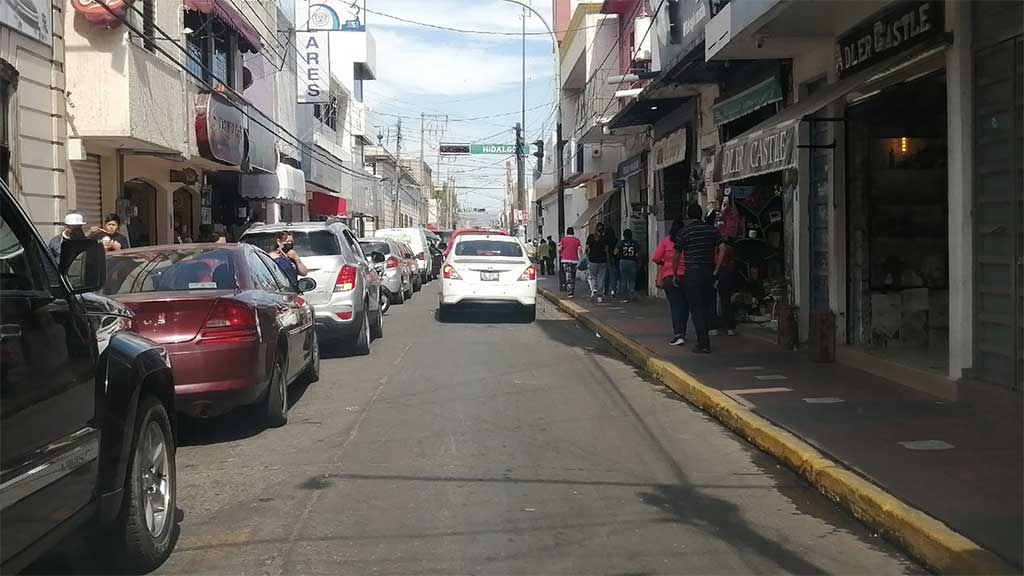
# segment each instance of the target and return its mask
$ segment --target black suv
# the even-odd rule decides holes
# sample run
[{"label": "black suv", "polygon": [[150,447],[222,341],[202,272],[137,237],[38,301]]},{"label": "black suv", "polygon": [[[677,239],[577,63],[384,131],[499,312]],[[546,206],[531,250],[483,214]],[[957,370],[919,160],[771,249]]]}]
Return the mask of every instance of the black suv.
[{"label": "black suv", "polygon": [[[84,530],[89,546],[127,571],[147,571],[161,564],[168,557],[176,539],[176,490],[172,376],[167,357],[160,347],[128,331],[110,332],[111,321],[93,301],[87,302],[84,294],[100,289],[105,279],[105,255],[101,244],[89,239],[69,239],[62,244],[59,267],[55,265],[45,245],[5,184],[0,183],[0,451],[0,569],[4,574],[19,571],[76,529]],[[97,340],[98,328],[105,345],[101,354]]]}]

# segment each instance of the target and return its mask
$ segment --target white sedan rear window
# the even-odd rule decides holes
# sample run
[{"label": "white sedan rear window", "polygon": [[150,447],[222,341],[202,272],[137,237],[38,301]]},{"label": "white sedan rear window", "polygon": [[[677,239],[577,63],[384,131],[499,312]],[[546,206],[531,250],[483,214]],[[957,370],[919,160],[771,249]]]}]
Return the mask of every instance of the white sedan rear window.
[{"label": "white sedan rear window", "polygon": [[523,257],[523,252],[521,246],[516,242],[493,240],[463,240],[456,243],[455,252],[455,256],[477,256],[500,257]]}]

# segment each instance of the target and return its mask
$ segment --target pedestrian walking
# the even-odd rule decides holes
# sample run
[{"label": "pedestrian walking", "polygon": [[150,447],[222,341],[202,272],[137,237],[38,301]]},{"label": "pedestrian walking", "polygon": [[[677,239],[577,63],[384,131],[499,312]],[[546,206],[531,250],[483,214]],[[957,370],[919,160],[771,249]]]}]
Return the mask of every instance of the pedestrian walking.
[{"label": "pedestrian walking", "polygon": [[561,239],[559,255],[561,268],[560,272],[567,291],[569,298],[574,298],[574,294],[576,282],[576,271],[581,257],[582,247],[580,240],[574,236],[575,232],[573,226],[566,229],[566,235]]},{"label": "pedestrian walking", "polygon": [[635,296],[635,286],[637,271],[637,262],[639,254],[639,244],[632,239],[632,230],[624,229],[622,240],[618,242],[612,254],[617,260],[619,286],[616,288],[623,297],[622,303],[629,303]]},{"label": "pedestrian walking", "polygon": [[720,321],[729,336],[735,335],[736,324],[735,315],[735,310],[732,299],[738,287],[738,276],[736,271],[735,250],[731,240],[724,239],[719,242],[716,254],[714,274],[720,311]]},{"label": "pedestrian walking", "polygon": [[64,241],[70,239],[80,239],[87,238],[83,228],[86,224],[83,215],[76,211],[71,211],[66,214],[64,221],[64,226],[61,233],[51,238],[47,245],[48,250],[58,264],[60,261],[61,251],[61,247]]},{"label": "pedestrian walking", "polygon": [[603,223],[598,223],[595,233],[587,238],[586,254],[589,262],[589,269],[588,278],[591,294],[591,298],[599,303],[603,302],[604,289],[609,257],[609,250],[605,236],[606,232]]},{"label": "pedestrian walking", "polygon": [[652,256],[652,261],[659,266],[656,281],[657,286],[664,289],[670,306],[670,310],[673,334],[669,344],[675,346],[684,345],[690,308],[685,291],[682,286],[687,272],[685,257],[675,258],[675,254],[680,254],[673,240],[683,225],[683,221],[677,220],[671,226],[669,234],[661,240]]},{"label": "pedestrian walking", "polygon": [[548,274],[554,274],[555,272],[554,260],[556,259],[558,253],[558,249],[557,245],[550,234],[547,238],[549,249],[549,258],[547,262]]},{"label": "pedestrian walking", "polygon": [[618,259],[614,252],[615,248],[619,241],[615,229],[608,225],[605,229],[605,241],[608,252],[608,265],[603,292],[606,297],[614,298],[618,287],[619,278]]},{"label": "pedestrian walking", "polygon": [[[685,260],[686,274],[682,283],[693,319],[697,335],[697,343],[693,351],[699,353],[710,353],[710,325],[714,303],[709,301],[712,293],[714,254],[719,236],[717,229],[703,221],[703,212],[698,204],[690,204],[687,209],[687,220],[683,226],[673,237],[675,248],[674,261],[681,262]],[[673,285],[680,285],[677,278],[673,278]]]},{"label": "pedestrian walking", "polygon": [[551,257],[550,248],[549,244],[542,238],[540,238],[536,248],[537,262],[537,270],[540,275],[545,275],[546,270],[549,265]]},{"label": "pedestrian walking", "polygon": [[537,263],[537,244],[536,239],[526,242],[526,251],[528,259],[533,263]]}]

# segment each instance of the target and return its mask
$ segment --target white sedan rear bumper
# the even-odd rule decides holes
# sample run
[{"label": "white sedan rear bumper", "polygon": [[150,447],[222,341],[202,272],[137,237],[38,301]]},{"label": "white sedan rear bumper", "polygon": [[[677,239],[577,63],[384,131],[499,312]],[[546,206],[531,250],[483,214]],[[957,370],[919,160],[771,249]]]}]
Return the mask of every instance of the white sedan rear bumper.
[{"label": "white sedan rear bumper", "polygon": [[440,301],[442,305],[452,305],[474,303],[517,303],[523,306],[534,306],[536,301],[536,281],[519,281],[513,284],[484,283],[486,282],[471,283],[461,280],[443,279],[442,284],[441,297]]}]

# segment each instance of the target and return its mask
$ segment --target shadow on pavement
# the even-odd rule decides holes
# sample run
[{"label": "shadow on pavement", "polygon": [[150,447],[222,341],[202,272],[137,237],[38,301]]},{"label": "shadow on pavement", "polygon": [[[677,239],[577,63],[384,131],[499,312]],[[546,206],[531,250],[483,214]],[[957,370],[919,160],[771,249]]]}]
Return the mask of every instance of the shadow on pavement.
[{"label": "shadow on pavement", "polygon": [[440,319],[436,311],[435,318],[441,324],[473,324],[482,325],[505,324],[528,324],[529,322],[525,319],[521,308],[512,305],[502,306],[469,306],[453,308],[445,320]]},{"label": "shadow on pavement", "polygon": [[[199,446],[241,440],[256,436],[265,430],[262,402],[253,405],[240,407],[220,416],[207,419],[198,419],[179,416],[178,437],[178,447]],[[311,384],[304,382],[297,382],[288,387],[288,397],[289,409],[293,408],[301,399]]]}]

